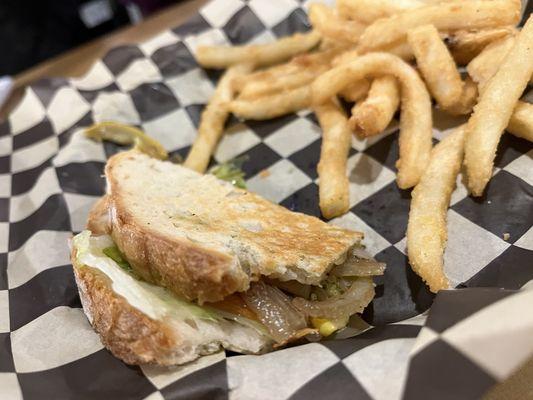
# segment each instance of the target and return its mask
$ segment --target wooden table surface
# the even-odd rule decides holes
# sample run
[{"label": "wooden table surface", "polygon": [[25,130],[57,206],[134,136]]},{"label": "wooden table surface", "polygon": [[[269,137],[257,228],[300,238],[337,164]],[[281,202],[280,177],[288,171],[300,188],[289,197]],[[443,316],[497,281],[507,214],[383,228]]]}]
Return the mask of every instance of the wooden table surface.
[{"label": "wooden table surface", "polygon": [[22,97],[26,86],[42,78],[51,77],[79,77],[88,71],[95,61],[101,58],[111,49],[117,46],[142,42],[167,29],[175,27],[186,20],[198,10],[208,0],[182,0],[181,2],[157,12],[140,23],[136,25],[126,27],[87,43],[43,62],[14,76],[14,84],[13,91],[9,98],[0,111],[0,120],[3,120],[18,103]]}]

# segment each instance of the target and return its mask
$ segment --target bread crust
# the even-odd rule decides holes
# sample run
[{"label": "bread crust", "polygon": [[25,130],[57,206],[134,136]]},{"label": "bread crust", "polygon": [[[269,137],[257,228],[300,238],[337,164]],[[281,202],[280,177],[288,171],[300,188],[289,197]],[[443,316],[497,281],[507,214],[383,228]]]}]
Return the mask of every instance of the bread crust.
[{"label": "bread crust", "polygon": [[109,211],[108,196],[104,195],[95,203],[89,213],[87,222],[86,227],[95,235],[109,234],[110,228]]},{"label": "bread crust", "polygon": [[85,266],[76,265],[75,251],[71,255],[74,268],[74,273],[84,311],[105,347],[111,351],[113,355],[127,363],[137,365],[144,364],[173,365],[182,361],[176,358],[175,349],[180,346],[181,340],[172,329],[160,321],[155,321],[133,307],[122,297],[116,294],[112,289],[110,280],[96,269]]},{"label": "bread crust", "polygon": [[114,177],[113,169],[122,157],[130,157],[132,153],[124,152],[114,156],[108,162],[106,166],[106,175],[109,187],[114,189],[107,196],[107,204],[110,214],[110,234],[134,269],[144,280],[167,288],[179,296],[199,303],[220,301],[228,295],[238,291],[245,291],[249,288],[250,278],[246,272],[241,268],[236,257],[215,251],[175,237],[170,238],[159,233],[154,229],[148,229],[139,225],[133,215],[129,213],[120,196],[114,193],[120,192],[120,182]]}]

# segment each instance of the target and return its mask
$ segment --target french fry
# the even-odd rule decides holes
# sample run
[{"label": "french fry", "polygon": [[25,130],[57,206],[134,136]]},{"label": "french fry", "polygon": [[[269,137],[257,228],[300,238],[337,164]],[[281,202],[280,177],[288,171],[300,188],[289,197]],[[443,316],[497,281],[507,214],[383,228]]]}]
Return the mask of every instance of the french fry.
[{"label": "french fry", "polygon": [[[364,79],[353,83],[339,92],[339,96],[345,100],[349,102],[356,102],[362,99],[367,96],[371,83],[369,79]],[[331,65],[335,67],[348,62],[354,61],[359,55],[358,51],[355,49],[350,49],[343,52],[333,58]]]},{"label": "french fry", "polygon": [[467,114],[471,112],[473,106],[477,96],[477,91],[472,92],[472,88],[476,89],[474,85],[465,86],[457,69],[455,62],[441,38],[436,28],[432,25],[423,25],[408,31],[408,42],[414,52],[418,67],[423,77],[430,92],[442,109],[453,114]]},{"label": "french fry", "polygon": [[232,86],[232,80],[237,76],[250,72],[252,68],[252,64],[238,64],[229,68],[220,79],[214,94],[210,100],[202,114],[197,136],[184,163],[184,166],[202,173],[206,170],[210,159],[223,133],[225,123],[229,113],[227,107],[227,103],[233,99],[234,93]]},{"label": "french fry", "polygon": [[318,166],[319,184],[319,205],[322,213],[325,218],[330,219],[341,215],[347,212],[349,208],[349,184],[346,171],[346,167],[349,150],[351,146],[351,134],[345,113],[336,100],[330,98],[330,100],[318,106],[314,109],[323,133],[321,148],[320,159]]},{"label": "french fry", "polygon": [[462,163],[465,128],[464,125],[455,130],[433,148],[429,163],[419,182],[413,190],[407,229],[407,251],[410,264],[414,272],[418,274],[428,285],[432,293],[449,287],[449,282],[444,273],[443,269],[444,265],[443,256],[447,238],[446,216],[450,201],[451,195],[455,187],[456,179]]},{"label": "french fry", "polygon": [[305,85],[288,91],[273,95],[263,96],[256,99],[246,100],[235,99],[229,103],[229,110],[236,116],[243,119],[254,120],[262,120],[269,119],[301,110],[310,106],[311,102],[311,85]]},{"label": "french fry", "polygon": [[495,42],[489,45],[476,57],[467,65],[467,72],[478,85],[480,92],[482,92],[487,82],[496,72],[507,54],[513,46],[515,42],[515,38],[512,36],[508,37]]},{"label": "french fry", "polygon": [[[515,38],[511,36],[494,43],[488,46],[475,58],[468,64],[467,70],[474,80],[478,82],[480,91],[484,90],[487,83],[497,71],[515,42]],[[510,133],[518,137],[533,141],[533,105],[518,100],[506,130]]]},{"label": "french fry", "polygon": [[488,45],[494,42],[513,35],[517,32],[516,28],[511,26],[505,27],[472,31],[463,30],[454,32],[446,38],[447,45],[454,59],[458,65],[466,65],[484,49]]},{"label": "french fry", "polygon": [[350,49],[348,50],[343,52],[333,58],[331,65],[334,67],[350,62],[357,58],[360,54],[358,53],[357,49]]},{"label": "french fry", "polygon": [[312,85],[313,104],[318,105],[326,101],[354,82],[370,76],[392,75],[396,77],[400,83],[401,103],[400,138],[399,137],[400,157],[397,163],[398,172],[397,179],[398,186],[403,189],[407,189],[416,185],[428,162],[432,144],[432,124],[431,101],[425,85],[413,67],[394,55],[383,53],[371,53],[362,56],[349,63],[340,65],[324,73],[315,80]]},{"label": "french fry", "polygon": [[277,77],[287,75],[298,72],[300,70],[300,66],[293,63],[289,62],[282,64],[276,65],[268,68],[252,72],[248,74],[244,75],[235,76],[232,80],[231,84],[233,89],[237,92],[242,91],[244,87],[250,83],[253,83],[259,81],[269,81]]},{"label": "french fry", "polygon": [[300,73],[304,70],[315,68],[321,68],[330,65],[332,59],[345,50],[343,47],[339,46],[325,50],[297,55],[287,62],[256,71],[249,74],[235,77],[232,82],[232,86],[237,92],[241,92],[245,86],[253,86],[261,82],[261,85],[270,83],[282,77],[289,76],[293,76]]},{"label": "french fry", "polygon": [[312,26],[316,30],[326,37],[346,42],[356,43],[366,26],[359,22],[342,19],[337,15],[336,10],[331,8],[324,4],[319,3],[315,3],[310,6],[308,16]]},{"label": "french fry", "polygon": [[528,103],[519,101],[516,106],[507,127],[507,131],[518,137],[528,140],[533,142],[533,104]]},{"label": "french fry", "polygon": [[[413,59],[414,55],[412,50],[408,43],[404,42],[400,42],[400,43],[384,47],[381,51],[390,53],[397,56],[401,58],[405,61],[409,61]],[[368,51],[361,50],[362,55]]]},{"label": "french fry", "polygon": [[282,91],[286,91],[292,89],[311,83],[317,76],[328,69],[327,65],[323,64],[305,68],[295,73],[271,77],[273,79],[267,79],[252,81],[243,87],[238,98],[240,100],[257,98],[261,96],[274,94]]},{"label": "french fry", "polygon": [[415,0],[338,0],[336,2],[339,14],[344,17],[360,21],[366,24],[369,24],[379,19],[388,17],[410,9],[416,8],[424,5],[423,1]]},{"label": "french fry", "polygon": [[456,115],[465,115],[471,113],[472,110],[477,101],[479,92],[478,91],[478,86],[468,75],[464,81],[463,90],[460,99],[446,111],[450,113]]},{"label": "french fry", "polygon": [[293,56],[307,51],[313,48],[319,43],[321,36],[317,31],[311,31],[307,33],[297,33],[291,36],[283,38],[275,42],[267,44],[259,45],[235,46],[231,47],[225,46],[202,46],[197,49],[196,54],[196,58],[199,64],[206,68],[225,68],[238,63],[252,63],[257,67],[278,63],[286,60]]},{"label": "french fry", "polygon": [[523,28],[517,36],[513,46],[506,56],[495,75],[490,79],[481,93],[478,104],[474,107],[474,111],[468,122],[465,145],[465,162],[468,186],[473,196],[481,196],[492,174],[494,158],[501,135],[508,124],[517,102],[525,88],[533,72],[533,17],[530,16]]},{"label": "french fry", "polygon": [[349,102],[356,102],[361,100],[366,97],[369,91],[372,83],[368,79],[364,79],[353,83],[339,92],[339,96],[345,100]]},{"label": "french fry", "polygon": [[382,49],[392,45],[398,44],[406,40],[407,31],[422,25],[433,24],[439,31],[468,30],[500,27],[516,24],[520,17],[520,4],[514,1],[504,0],[477,0],[475,1],[449,2],[415,8],[405,12],[375,21],[372,25],[368,26],[359,39],[359,51],[364,52]]},{"label": "french fry", "polygon": [[349,124],[352,130],[360,137],[366,137],[378,134],[385,130],[391,121],[400,103],[400,96],[398,84],[396,80],[393,76],[385,76],[374,79],[372,83],[367,97],[363,102],[355,104],[352,110],[352,115],[349,120]]}]

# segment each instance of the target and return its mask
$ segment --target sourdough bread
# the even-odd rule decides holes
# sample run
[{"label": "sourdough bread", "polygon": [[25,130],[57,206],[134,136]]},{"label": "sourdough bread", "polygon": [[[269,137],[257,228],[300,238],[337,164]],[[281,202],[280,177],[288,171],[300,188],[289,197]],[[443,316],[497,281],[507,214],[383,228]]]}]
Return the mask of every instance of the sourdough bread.
[{"label": "sourdough bread", "polygon": [[[218,317],[216,319],[204,318],[179,309],[183,302],[176,301],[177,306],[172,303],[171,295],[160,288],[150,288],[150,285],[132,278],[115,263],[101,253],[103,247],[114,244],[109,236],[89,237],[87,230],[75,238],[71,253],[75,276],[84,312],[105,346],[117,357],[129,364],[146,364],[169,365],[182,364],[193,360],[202,355],[212,354],[225,348],[244,353],[255,354],[270,350],[273,341],[261,331],[234,321]],[[145,304],[150,300],[156,304],[154,310]],[[104,270],[97,268],[103,261],[105,265]]]},{"label": "sourdough bread", "polygon": [[305,284],[318,284],[335,263],[341,263],[352,247],[360,242],[363,234],[329,225],[314,217],[290,211],[255,194],[235,187],[210,175],[202,175],[179,165],[154,159],[136,151],[127,151],[113,156],[107,163],[105,172],[108,186],[107,202],[110,220],[108,231],[137,273],[145,280],[167,288],[180,296],[192,300],[215,302],[234,292],[247,290],[251,281],[256,281],[262,276],[284,280],[296,280]]}]

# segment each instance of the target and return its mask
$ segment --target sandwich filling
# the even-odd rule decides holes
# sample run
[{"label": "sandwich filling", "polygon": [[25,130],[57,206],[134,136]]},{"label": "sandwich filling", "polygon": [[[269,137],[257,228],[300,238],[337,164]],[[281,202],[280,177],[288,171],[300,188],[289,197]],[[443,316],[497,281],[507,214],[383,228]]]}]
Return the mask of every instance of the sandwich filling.
[{"label": "sandwich filling", "polygon": [[72,245],[76,252],[76,264],[97,269],[111,280],[113,291],[127,300],[129,304],[154,320],[160,320],[170,316],[183,319],[197,319],[214,323],[229,320],[249,328],[259,337],[267,337],[278,345],[282,345],[305,336],[317,339],[321,336],[327,336],[346,326],[351,316],[362,312],[374,296],[374,285],[371,277],[384,274],[385,265],[374,260],[360,247],[352,247],[346,258],[333,267],[319,285],[306,285],[294,280],[284,281],[263,277],[258,281],[252,283],[247,291],[229,295],[221,301],[199,305],[193,302],[182,299],[165,288],[143,281],[135,272],[109,235],[93,236],[90,231],[84,231],[73,238]]}]

